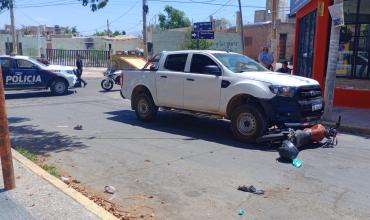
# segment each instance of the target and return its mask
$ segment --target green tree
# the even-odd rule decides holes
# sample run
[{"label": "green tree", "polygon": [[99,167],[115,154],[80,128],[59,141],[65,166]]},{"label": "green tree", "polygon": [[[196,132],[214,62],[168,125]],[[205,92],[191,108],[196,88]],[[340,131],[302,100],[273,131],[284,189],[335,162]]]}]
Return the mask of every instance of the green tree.
[{"label": "green tree", "polygon": [[67,25],[64,29],[65,34],[71,34],[71,28],[68,26]]},{"label": "green tree", "polygon": [[[197,40],[192,39],[191,35],[191,31],[189,28],[189,30],[185,32],[185,38],[183,42],[181,43],[180,48],[183,49],[198,49],[197,46]],[[208,40],[200,39],[199,42],[199,49],[201,50],[205,50],[210,48],[214,44],[213,42]]]},{"label": "green tree", "polygon": [[186,17],[184,12],[172,7],[173,6],[166,5],[164,11],[167,14],[159,14],[159,20],[160,24],[159,25],[161,29],[169,29],[178,28],[187,27],[191,26],[191,22],[190,22],[189,18]]},{"label": "green tree", "polygon": [[71,29],[71,33],[73,34],[77,34],[78,32],[76,25],[75,27],[74,25]]},{"label": "green tree", "polygon": [[117,31],[113,32],[113,36],[116,36],[121,35],[121,32],[116,30]]},{"label": "green tree", "polygon": [[122,31],[122,35],[126,35],[126,31]]}]

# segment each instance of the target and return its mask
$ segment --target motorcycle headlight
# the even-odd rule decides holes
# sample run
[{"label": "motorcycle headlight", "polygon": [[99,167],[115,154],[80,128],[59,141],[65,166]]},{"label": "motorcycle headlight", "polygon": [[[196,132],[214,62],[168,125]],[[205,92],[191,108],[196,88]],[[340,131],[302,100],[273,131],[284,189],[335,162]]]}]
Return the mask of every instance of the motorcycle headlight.
[{"label": "motorcycle headlight", "polygon": [[288,97],[294,97],[294,96],[296,92],[296,87],[283,86],[279,86],[271,85],[269,87],[272,93],[273,93],[279,96]]}]

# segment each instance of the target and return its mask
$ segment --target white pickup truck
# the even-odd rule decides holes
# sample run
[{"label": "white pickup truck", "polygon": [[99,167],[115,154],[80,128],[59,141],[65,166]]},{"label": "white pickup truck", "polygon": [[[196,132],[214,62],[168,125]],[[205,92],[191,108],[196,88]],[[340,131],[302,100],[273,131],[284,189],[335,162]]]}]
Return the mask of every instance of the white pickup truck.
[{"label": "white pickup truck", "polygon": [[265,134],[269,128],[276,126],[280,128],[287,127],[309,126],[318,121],[322,117],[324,104],[319,83],[312,79],[269,71],[253,60],[246,56],[235,53],[219,51],[209,51],[187,50],[188,51],[163,52],[154,56],[149,62],[147,67],[141,70],[128,70],[123,73],[121,95],[126,98],[131,100],[131,106],[139,119],[146,121],[153,120],[157,114],[158,108],[193,114],[199,114],[231,120],[231,130],[237,139],[246,142],[255,142],[257,138]]}]

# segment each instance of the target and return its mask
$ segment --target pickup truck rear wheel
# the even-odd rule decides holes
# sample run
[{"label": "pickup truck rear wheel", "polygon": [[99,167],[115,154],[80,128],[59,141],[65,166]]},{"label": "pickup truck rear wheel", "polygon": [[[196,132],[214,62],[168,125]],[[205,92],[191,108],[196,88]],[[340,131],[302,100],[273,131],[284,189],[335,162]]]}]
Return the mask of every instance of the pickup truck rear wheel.
[{"label": "pickup truck rear wheel", "polygon": [[265,133],[267,129],[267,123],[265,119],[259,109],[251,105],[241,105],[234,110],[231,117],[231,127],[234,137],[243,142],[251,143],[255,143],[257,139]]},{"label": "pickup truck rear wheel", "polygon": [[135,103],[134,106],[135,112],[137,116],[140,120],[147,121],[152,121],[156,116],[158,111],[158,107],[155,104],[153,100],[148,94],[142,93],[140,94],[138,94],[133,101]]}]

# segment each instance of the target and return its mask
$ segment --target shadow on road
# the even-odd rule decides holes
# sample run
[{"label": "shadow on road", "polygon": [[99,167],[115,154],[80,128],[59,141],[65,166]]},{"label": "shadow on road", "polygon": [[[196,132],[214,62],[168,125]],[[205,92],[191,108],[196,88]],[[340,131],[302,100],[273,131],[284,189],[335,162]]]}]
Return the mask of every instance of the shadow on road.
[{"label": "shadow on road", "polygon": [[158,118],[153,122],[149,123],[143,122],[137,119],[133,111],[125,110],[119,111],[107,112],[104,114],[110,115],[109,120],[120,122],[153,130],[179,135],[188,137],[195,140],[198,139],[217,143],[234,147],[247,149],[269,151],[274,151],[275,147],[262,146],[242,143],[234,140],[230,129],[230,125],[228,121],[203,118],[199,118],[187,115],[167,112],[158,112]]},{"label": "shadow on road", "polygon": [[113,89],[109,91],[101,90],[100,89],[99,93],[107,93],[118,92],[121,90],[119,89]]},{"label": "shadow on road", "polygon": [[11,144],[12,148],[20,147],[24,148],[33,152],[40,154],[46,154],[50,152],[72,151],[76,149],[84,148],[88,147],[81,142],[74,140],[74,137],[63,135],[58,132],[47,131],[37,128],[37,126],[27,125],[22,125],[18,124],[27,121],[31,120],[27,118],[12,117],[8,117],[9,125]]},{"label": "shadow on road", "polygon": [[[5,94],[5,99],[9,100],[14,99],[21,99],[36,98],[53,97],[53,95],[48,91],[39,91],[33,92],[35,91],[31,91],[29,92],[21,92],[17,93]],[[74,94],[74,91],[68,91],[67,94],[63,95],[64,96]]]}]

